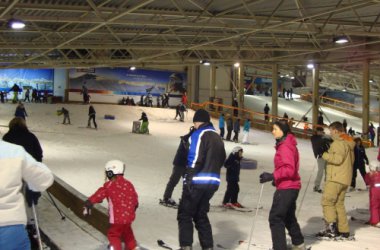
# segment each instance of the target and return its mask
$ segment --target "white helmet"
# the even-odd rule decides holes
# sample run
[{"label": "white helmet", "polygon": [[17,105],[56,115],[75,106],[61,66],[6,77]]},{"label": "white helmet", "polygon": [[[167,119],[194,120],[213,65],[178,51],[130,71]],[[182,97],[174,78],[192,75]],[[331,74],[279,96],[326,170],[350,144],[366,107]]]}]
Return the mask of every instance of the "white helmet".
[{"label": "white helmet", "polygon": [[240,151],[244,152],[243,151],[243,148],[239,146],[237,146],[232,149],[232,154],[236,153]]},{"label": "white helmet", "polygon": [[118,160],[111,160],[106,163],[105,168],[106,174],[108,178],[112,178],[115,175],[122,175],[124,172],[125,165],[122,161]]}]

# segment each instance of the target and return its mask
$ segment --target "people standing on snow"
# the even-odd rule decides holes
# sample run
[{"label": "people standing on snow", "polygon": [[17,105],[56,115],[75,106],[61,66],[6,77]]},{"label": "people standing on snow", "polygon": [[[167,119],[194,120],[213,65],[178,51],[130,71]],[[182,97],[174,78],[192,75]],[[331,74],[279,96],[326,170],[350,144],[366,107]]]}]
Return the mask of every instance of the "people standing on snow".
[{"label": "people standing on snow", "polygon": [[264,108],[264,114],[265,114],[264,118],[266,122],[269,122],[269,113],[270,109],[267,103]]},{"label": "people standing on snow", "polygon": [[142,121],[140,128],[140,133],[145,134],[145,133],[149,134],[149,127],[148,129],[149,123],[148,118],[145,112],[142,112],[141,117],[139,120]]},{"label": "people standing on snow", "polygon": [[105,199],[107,199],[109,206],[108,210],[109,212],[109,222],[110,226],[107,233],[110,249],[118,250],[122,250],[122,240],[124,241],[126,249],[136,250],[137,245],[132,228],[132,223],[135,219],[136,215],[135,212],[138,207],[138,196],[132,183],[124,178],[125,164],[119,160],[111,160],[106,163],[105,168],[105,173],[108,179],[108,181],[86,200],[83,215],[91,215],[90,211],[95,203],[100,203]]},{"label": "people standing on snow", "polygon": [[365,177],[366,173],[365,164],[369,165],[369,161],[364,147],[362,144],[362,140],[359,138],[355,138],[354,140],[355,144],[354,151],[354,158],[353,171],[351,185],[348,191],[355,190],[356,186],[357,169],[360,173],[364,181],[365,181]]},{"label": "people standing on snow", "polygon": [[32,98],[31,102],[35,101],[33,102],[37,103],[38,101],[38,94],[36,89],[33,89],[32,92]]},{"label": "people standing on snow", "polygon": [[227,133],[226,140],[229,141],[231,140],[231,137],[233,129],[233,121],[231,117],[230,116],[227,120],[226,124],[227,128]]},{"label": "people standing on snow", "polygon": [[17,103],[18,101],[18,94],[20,90],[20,87],[16,84],[14,84],[10,90],[11,91],[13,91],[13,96],[12,103]]},{"label": "people standing on snow", "polygon": [[237,98],[234,98],[232,104],[233,108],[234,107],[233,111],[233,115],[236,117],[238,117],[239,110],[238,109],[238,103]]},{"label": "people standing on snow", "polygon": [[184,113],[186,110],[187,112],[186,107],[183,103],[181,103],[179,108],[180,120],[182,122],[184,122]]},{"label": "people standing on snow", "polygon": [[85,104],[89,103],[89,95],[88,90],[85,84],[85,82],[82,87],[81,93],[83,96],[83,104]]},{"label": "people standing on snow", "polygon": [[318,169],[317,174],[314,181],[314,186],[313,191],[315,192],[322,193],[321,184],[323,176],[325,173],[326,166],[326,162],[322,157],[323,152],[329,147],[332,141],[329,137],[325,136],[324,129],[321,127],[317,127],[314,133],[311,137],[311,142],[314,155],[317,161]]},{"label": "people standing on snow", "polygon": [[347,133],[347,123],[346,119],[344,119],[342,124],[343,126],[343,132],[346,133]]},{"label": "people standing on snow", "polygon": [[180,113],[180,105],[179,103],[176,107],[176,114],[174,120],[176,120],[178,116],[181,118]]},{"label": "people standing on snow", "polygon": [[221,113],[219,117],[219,123],[220,135],[222,139],[224,139],[225,127],[225,117],[223,113]]},{"label": "people standing on snow", "polygon": [[180,143],[177,149],[176,154],[173,160],[173,166],[172,173],[166,186],[165,192],[164,193],[162,202],[166,205],[172,206],[176,206],[177,205],[175,201],[171,198],[172,196],[173,191],[175,187],[178,183],[181,177],[183,177],[186,169],[187,163],[187,159],[189,147],[189,139],[194,131],[194,127],[191,127],[189,133],[185,135],[180,137]]},{"label": "people standing on snow", "polygon": [[227,169],[226,176],[227,185],[227,189],[224,196],[223,202],[223,206],[227,208],[235,207],[240,208],[244,207],[238,202],[239,186],[240,166],[240,162],[243,156],[243,148],[239,146],[234,147],[232,151],[224,164]]},{"label": "people standing on snow", "polygon": [[181,99],[181,103],[186,106],[187,104],[187,99],[188,101],[187,96],[186,90],[182,95]]},{"label": "people standing on snow", "polygon": [[299,225],[295,214],[296,210],[296,203],[300,188],[301,188],[301,182],[299,172],[299,155],[297,147],[297,142],[294,135],[290,131],[287,121],[276,121],[273,125],[272,133],[276,141],[276,152],[274,158],[274,169],[273,173],[263,172],[260,176],[260,183],[271,182],[275,185],[276,189],[273,197],[273,201],[269,217],[270,228],[272,237],[273,250],[282,250],[287,249],[285,227],[288,231],[293,245],[292,250],[305,250],[304,238]]},{"label": "people standing on snow", "polygon": [[90,128],[91,128],[91,121],[92,119],[95,129],[97,129],[97,124],[95,120],[96,118],[96,112],[93,106],[91,104],[89,107],[88,119],[88,123],[87,127]]},{"label": "people standing on snow", "polygon": [[243,128],[243,133],[242,144],[249,144],[249,132],[251,127],[251,123],[250,119],[247,118],[244,123]]},{"label": "people standing on snow", "polygon": [[30,89],[28,89],[30,88],[26,89],[24,100],[25,103],[27,99],[28,102],[30,102],[30,97],[29,99],[30,93]]},{"label": "people standing on snow", "polygon": [[[28,154],[29,153],[37,162],[42,162],[43,152],[40,144],[38,139],[33,133],[28,130],[25,120],[19,117],[15,117],[10,121],[9,126],[9,131],[3,136],[3,140],[7,142],[22,146]],[[37,234],[32,209],[32,204],[37,205],[39,197],[41,196],[41,193],[32,191],[27,185],[23,185],[22,192],[27,202],[26,210],[27,220],[27,230],[32,249],[38,249],[38,242],[36,238]]]},{"label": "people standing on snow", "polygon": [[375,132],[375,128],[373,124],[374,123],[370,123],[370,125],[368,129],[369,138],[371,141],[371,146],[375,146],[374,143],[376,133]]},{"label": "people standing on snow", "polygon": [[220,183],[220,170],[224,163],[226,156],[223,142],[220,136],[215,130],[211,122],[209,113],[203,109],[199,109],[194,113],[193,121],[195,130],[191,136],[187,167],[184,179],[182,197],[179,205],[177,218],[179,229],[179,241],[181,250],[191,250],[193,242],[193,221],[198,232],[200,245],[203,250],[213,250],[213,238],[211,226],[207,214],[209,210],[210,206],[209,202],[218,188]]},{"label": "people standing on snow", "polygon": [[365,179],[366,183],[370,188],[369,196],[370,204],[369,206],[370,210],[370,215],[369,224],[376,227],[380,228],[380,168],[377,163],[375,168],[368,173],[366,174]]},{"label": "people standing on snow", "polygon": [[70,120],[69,111],[63,107],[62,106],[61,112],[64,116],[62,124],[66,124],[66,120],[68,120],[68,124],[71,124]]},{"label": "people standing on snow", "polygon": [[322,153],[322,158],[327,161],[326,172],[326,181],[322,196],[322,205],[325,224],[325,228],[318,233],[316,236],[334,238],[338,236],[345,238],[349,238],[350,232],[344,203],[347,190],[352,180],[354,156],[353,150],[355,145],[351,137],[345,134],[343,124],[337,121],[329,125],[330,134],[333,140],[333,141],[329,149],[325,148],[326,152]]},{"label": "people standing on snow", "polygon": [[4,99],[6,94],[5,93],[4,91],[0,91],[0,99],[1,103],[4,103],[6,101]]},{"label": "people standing on snow", "polygon": [[16,108],[14,116],[15,114],[15,117],[19,117],[24,119],[25,121],[27,115],[26,110],[24,106],[21,102],[21,100]]},{"label": "people standing on snow", "polygon": [[233,124],[233,128],[234,134],[233,141],[237,143],[238,142],[238,138],[240,130],[240,118],[237,118]]}]

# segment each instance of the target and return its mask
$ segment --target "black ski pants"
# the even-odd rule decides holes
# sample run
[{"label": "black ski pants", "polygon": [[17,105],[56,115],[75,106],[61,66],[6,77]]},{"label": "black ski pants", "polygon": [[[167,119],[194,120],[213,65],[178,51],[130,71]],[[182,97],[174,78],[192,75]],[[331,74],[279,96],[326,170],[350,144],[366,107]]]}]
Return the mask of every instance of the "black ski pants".
[{"label": "black ski pants", "polygon": [[211,225],[209,221],[207,213],[209,212],[210,205],[209,202],[218,188],[218,186],[212,185],[213,186],[201,187],[194,186],[190,191],[186,186],[184,186],[182,195],[178,210],[177,218],[179,229],[179,242],[181,247],[192,246],[193,240],[193,222],[195,223],[195,227],[198,232],[199,241],[202,249],[213,248],[213,238]]},{"label": "black ski pants", "polygon": [[231,140],[232,129],[227,129],[227,135],[226,140],[229,140],[227,141]]},{"label": "black ski pants", "polygon": [[178,166],[174,165],[172,171],[172,173],[166,186],[166,188],[163,197],[164,199],[168,199],[172,197],[172,194],[175,187],[178,183],[180,179],[184,174],[186,169],[186,166]]},{"label": "black ski pants", "polygon": [[237,203],[239,190],[239,186],[238,182],[228,182],[227,187],[223,201],[223,204],[230,203]]},{"label": "black ski pants", "polygon": [[234,131],[234,134],[233,141],[237,142],[238,141],[239,131]]},{"label": "black ski pants", "polygon": [[362,166],[354,165],[353,168],[353,172],[351,186],[352,188],[356,188],[356,183],[357,171],[358,169],[364,181],[365,179],[366,172],[364,162]]},{"label": "black ski pants", "polygon": [[269,221],[271,232],[273,248],[275,250],[282,250],[287,249],[286,236],[285,228],[287,229],[291,238],[293,245],[299,245],[305,242],[299,225],[296,218],[295,214],[296,210],[296,201],[300,190],[292,189],[286,189],[284,190],[276,190],[274,194],[273,201],[269,217]]},{"label": "black ski pants", "polygon": [[224,126],[223,128],[220,128],[220,134],[221,138],[224,138],[225,130]]},{"label": "black ski pants", "polygon": [[88,127],[91,127],[91,120],[92,120],[95,127],[96,128],[97,128],[97,124],[95,120],[96,119],[96,115],[90,115],[88,121]]}]

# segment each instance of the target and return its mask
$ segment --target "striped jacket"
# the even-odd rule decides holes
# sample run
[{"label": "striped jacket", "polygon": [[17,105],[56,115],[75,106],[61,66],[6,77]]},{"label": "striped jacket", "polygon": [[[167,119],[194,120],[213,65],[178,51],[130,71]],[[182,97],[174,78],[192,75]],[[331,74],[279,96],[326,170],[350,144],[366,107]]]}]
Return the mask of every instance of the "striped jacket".
[{"label": "striped jacket", "polygon": [[211,123],[205,123],[193,132],[189,141],[190,143],[190,147],[188,155],[188,168],[192,168],[194,173],[192,181],[192,185],[220,185],[220,170],[223,165],[226,158],[226,152],[225,154],[224,144],[219,134],[215,130]]}]

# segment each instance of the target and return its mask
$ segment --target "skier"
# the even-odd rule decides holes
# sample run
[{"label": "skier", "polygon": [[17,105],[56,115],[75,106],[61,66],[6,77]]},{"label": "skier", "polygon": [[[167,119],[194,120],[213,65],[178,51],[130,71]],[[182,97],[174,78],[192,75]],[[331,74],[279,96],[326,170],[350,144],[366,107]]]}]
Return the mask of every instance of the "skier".
[{"label": "skier", "polygon": [[14,94],[13,96],[12,103],[17,103],[18,101],[18,94],[20,90],[20,87],[16,84],[14,84],[10,90],[11,92],[12,90]]},{"label": "skier", "polygon": [[173,160],[173,166],[172,173],[166,186],[165,193],[164,191],[163,200],[159,203],[169,206],[177,206],[177,203],[171,198],[172,196],[173,191],[175,187],[178,183],[180,179],[184,174],[186,169],[187,163],[187,159],[189,147],[189,139],[192,134],[194,130],[194,129],[193,125],[190,129],[189,133],[185,135],[180,137],[180,143],[177,150],[176,154]]},{"label": "skier", "polygon": [[322,237],[334,238],[339,236],[342,238],[349,238],[350,233],[344,202],[347,189],[352,180],[354,156],[353,147],[354,149],[355,144],[349,136],[344,132],[344,128],[341,122],[336,121],[329,125],[330,134],[333,140],[329,150],[326,146],[321,157],[327,161],[326,174],[326,181],[322,196],[322,201],[323,213],[325,221],[325,229],[322,230],[315,236]]},{"label": "skier", "polygon": [[25,103],[27,99],[29,103],[30,101],[30,97],[29,99],[30,93],[30,89],[28,89],[30,88],[26,89],[24,100]]},{"label": "skier", "polygon": [[354,153],[355,159],[354,157],[353,172],[351,184],[351,185],[348,192],[355,190],[356,186],[357,169],[360,173],[364,181],[366,173],[365,164],[369,165],[369,161],[367,156],[365,150],[364,146],[362,144],[362,140],[359,138],[355,138],[354,141],[355,142]]},{"label": "skier", "polygon": [[239,146],[238,146],[234,148],[233,149],[228,158],[224,164],[224,165],[227,169],[226,178],[228,185],[227,183],[227,188],[223,201],[223,206],[227,208],[235,207],[239,208],[243,208],[243,207],[238,201],[239,186],[238,181],[239,183],[240,169],[240,162],[243,156],[243,149]]},{"label": "skier", "polygon": [[294,135],[291,133],[287,122],[282,120],[274,122],[272,133],[276,141],[276,153],[274,157],[274,162],[275,168],[273,173],[263,172],[260,176],[260,183],[271,182],[277,187],[273,197],[273,201],[269,216],[269,220],[272,238],[273,250],[282,250],[287,249],[287,246],[285,232],[285,227],[289,232],[293,245],[292,250],[305,250],[304,239],[295,215],[296,209],[296,202],[301,186],[301,182],[299,174],[299,154],[296,146],[297,142]]},{"label": "skier", "polygon": [[83,98],[83,104],[85,104],[89,103],[88,93],[89,95],[88,91],[87,86],[86,88],[85,82],[82,87],[81,94],[82,92]]},{"label": "skier", "polygon": [[322,193],[321,187],[320,189],[322,179],[325,171],[326,166],[326,162],[322,157],[323,150],[331,144],[332,140],[326,136],[325,137],[324,129],[321,127],[317,127],[314,134],[311,137],[311,142],[314,155],[317,161],[318,169],[318,171],[314,182],[314,186],[313,191],[315,192]]},{"label": "skier", "polygon": [[249,130],[250,132],[251,123],[250,119],[247,118],[244,123],[243,130],[243,135],[242,144],[249,144],[248,137],[249,139]]},{"label": "skier", "polygon": [[231,117],[230,116],[227,120],[226,124],[227,126],[227,133],[226,140],[229,141],[231,140],[231,136],[233,129],[233,121]]},{"label": "skier", "polygon": [[[41,146],[37,137],[33,133],[28,130],[25,120],[20,117],[15,117],[10,121],[9,126],[9,131],[3,136],[3,140],[7,142],[22,146],[28,154],[29,153],[37,162],[42,162],[43,152]],[[32,204],[37,205],[39,197],[41,196],[41,192],[35,192],[30,189],[27,184],[23,184],[22,192],[27,202],[25,209],[27,217],[27,223],[26,227],[31,245],[31,249],[39,249],[37,238],[37,233],[35,223],[33,216],[32,208]]]},{"label": "skier", "polygon": [[149,127],[148,129],[149,123],[148,118],[145,112],[142,112],[141,117],[142,118],[138,119],[142,121],[142,123],[140,127],[140,133],[146,134],[145,133],[149,134]]},{"label": "skier", "polygon": [[223,113],[221,113],[219,119],[219,123],[220,135],[222,139],[224,139],[225,127],[225,118]]},{"label": "skier", "polygon": [[268,116],[270,109],[267,103],[264,108],[264,112],[265,116],[264,117],[266,122],[269,122],[269,114]]},{"label": "skier", "polygon": [[124,239],[126,249],[135,250],[137,246],[131,225],[135,218],[135,212],[138,206],[138,196],[132,183],[123,177],[125,169],[125,164],[119,160],[111,160],[106,163],[105,168],[105,173],[108,179],[108,181],[91,196],[85,201],[83,215],[90,215],[93,204],[102,202],[106,198],[109,204],[109,220],[110,226],[108,230],[107,235],[109,242],[109,248],[113,250],[121,250],[122,248],[121,239]]},{"label": "skier", "polygon": [[180,105],[182,104],[178,104],[176,107],[176,114],[174,120],[176,120],[178,116],[181,118],[180,111]]},{"label": "skier", "polygon": [[240,118],[239,118],[234,122],[233,127],[234,134],[233,141],[237,143],[238,141],[238,137],[240,130]]},{"label": "skier", "polygon": [[89,109],[88,118],[89,116],[87,128],[91,128],[91,121],[92,119],[95,129],[97,129],[97,124],[95,120],[96,118],[96,112],[93,106],[91,105],[90,104]]},{"label": "skier", "polygon": [[63,107],[62,106],[61,112],[64,116],[64,118],[62,124],[66,124],[66,120],[68,120],[68,124],[71,124],[70,120],[69,111]]},{"label": "skier", "polygon": [[220,170],[224,163],[226,155],[223,142],[219,135],[215,130],[211,122],[209,113],[205,109],[200,109],[195,112],[193,120],[195,131],[191,134],[190,147],[188,155],[188,165],[184,179],[182,195],[178,210],[177,218],[179,227],[179,242],[182,250],[191,250],[193,241],[193,222],[195,223],[195,227],[198,231],[200,245],[203,250],[213,250],[213,239],[211,226],[207,214],[209,210],[210,206],[209,202],[218,188],[220,183]]},{"label": "skier", "polygon": [[380,168],[376,162],[376,167],[373,168],[370,172],[366,174],[365,178],[366,184],[370,186],[370,191],[369,195],[370,203],[370,215],[369,224],[373,226],[378,227],[380,228]]},{"label": "skier", "polygon": [[24,119],[25,121],[27,114],[24,106],[21,102],[21,100],[16,108],[15,113],[15,117],[19,117]]}]

